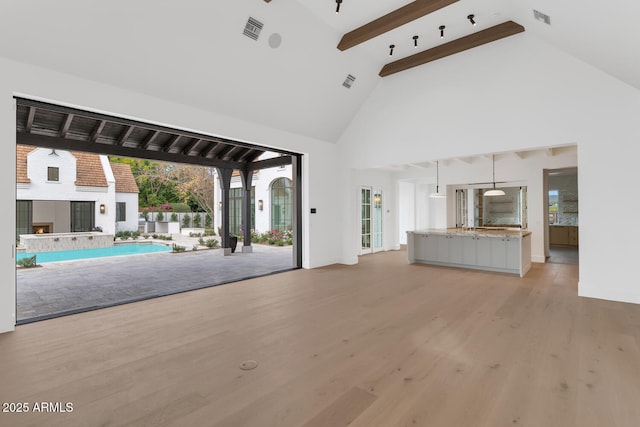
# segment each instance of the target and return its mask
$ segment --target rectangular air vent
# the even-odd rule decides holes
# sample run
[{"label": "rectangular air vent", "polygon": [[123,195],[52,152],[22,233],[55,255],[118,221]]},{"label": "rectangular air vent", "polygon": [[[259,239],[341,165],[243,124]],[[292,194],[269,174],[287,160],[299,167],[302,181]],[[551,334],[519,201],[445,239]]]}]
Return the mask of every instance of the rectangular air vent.
[{"label": "rectangular air vent", "polygon": [[342,85],[347,88],[350,89],[353,84],[355,80],[355,76],[349,74],[346,78]]},{"label": "rectangular air vent", "polygon": [[550,25],[550,16],[547,15],[536,10],[533,10],[534,16],[535,19],[542,22],[547,23],[545,24]]},{"label": "rectangular air vent", "polygon": [[250,17],[247,22],[245,26],[243,34],[250,38],[254,40],[258,40],[258,38],[263,27],[263,23],[260,22],[254,18]]}]

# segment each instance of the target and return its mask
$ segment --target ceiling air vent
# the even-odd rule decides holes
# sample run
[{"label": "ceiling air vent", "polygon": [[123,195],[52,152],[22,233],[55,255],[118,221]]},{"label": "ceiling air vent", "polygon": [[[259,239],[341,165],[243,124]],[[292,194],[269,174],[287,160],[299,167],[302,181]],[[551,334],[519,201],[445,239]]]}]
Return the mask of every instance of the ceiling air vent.
[{"label": "ceiling air vent", "polygon": [[533,10],[534,16],[535,19],[542,22],[547,23],[545,24],[550,25],[550,16],[547,15],[536,10]]},{"label": "ceiling air vent", "polygon": [[350,89],[353,84],[355,80],[355,76],[349,74],[346,78],[342,85],[347,88]]},{"label": "ceiling air vent", "polygon": [[258,40],[258,38],[263,27],[263,23],[260,22],[254,18],[250,17],[247,22],[244,29],[243,34],[250,38],[254,40]]}]

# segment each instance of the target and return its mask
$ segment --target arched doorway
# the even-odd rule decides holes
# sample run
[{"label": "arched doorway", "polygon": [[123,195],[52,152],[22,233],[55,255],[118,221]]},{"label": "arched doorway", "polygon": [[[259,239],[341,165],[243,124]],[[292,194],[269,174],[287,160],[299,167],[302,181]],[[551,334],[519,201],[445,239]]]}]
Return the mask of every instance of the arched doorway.
[{"label": "arched doorway", "polygon": [[284,177],[273,180],[271,187],[271,230],[278,230],[283,231],[288,230],[292,230],[292,213],[293,209],[292,198],[292,183],[291,179]]}]

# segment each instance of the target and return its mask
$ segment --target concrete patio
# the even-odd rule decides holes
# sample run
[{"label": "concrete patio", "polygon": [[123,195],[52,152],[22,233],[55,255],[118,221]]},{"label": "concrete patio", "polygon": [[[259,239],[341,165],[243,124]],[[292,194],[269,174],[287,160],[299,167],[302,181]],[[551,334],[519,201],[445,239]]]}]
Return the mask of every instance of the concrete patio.
[{"label": "concrete patio", "polygon": [[[17,269],[17,323],[24,323],[161,296],[217,285],[293,269],[293,251],[291,246],[280,247],[265,245],[253,245],[253,253],[243,253],[240,241],[236,253],[224,257],[222,249],[212,249],[175,253],[156,253],[128,256],[120,256],[42,264],[39,268]],[[173,241],[190,249],[192,245],[184,239]]]}]

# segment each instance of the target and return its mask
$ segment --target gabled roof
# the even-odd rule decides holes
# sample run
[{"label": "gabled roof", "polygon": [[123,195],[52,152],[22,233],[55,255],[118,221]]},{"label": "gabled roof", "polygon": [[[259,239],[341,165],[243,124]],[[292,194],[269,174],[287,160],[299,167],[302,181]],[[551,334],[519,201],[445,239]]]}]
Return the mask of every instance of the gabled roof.
[{"label": "gabled roof", "polygon": [[111,167],[115,178],[116,184],[116,193],[139,193],[139,189],[137,185],[131,169],[130,165],[122,163],[111,163]]},{"label": "gabled roof", "polygon": [[[76,176],[75,185],[79,186],[96,187],[106,187],[108,186],[99,155],[89,153],[75,152],[70,152],[76,159]],[[27,155],[38,147],[17,144],[16,149],[16,183],[31,183],[27,175]]]}]

